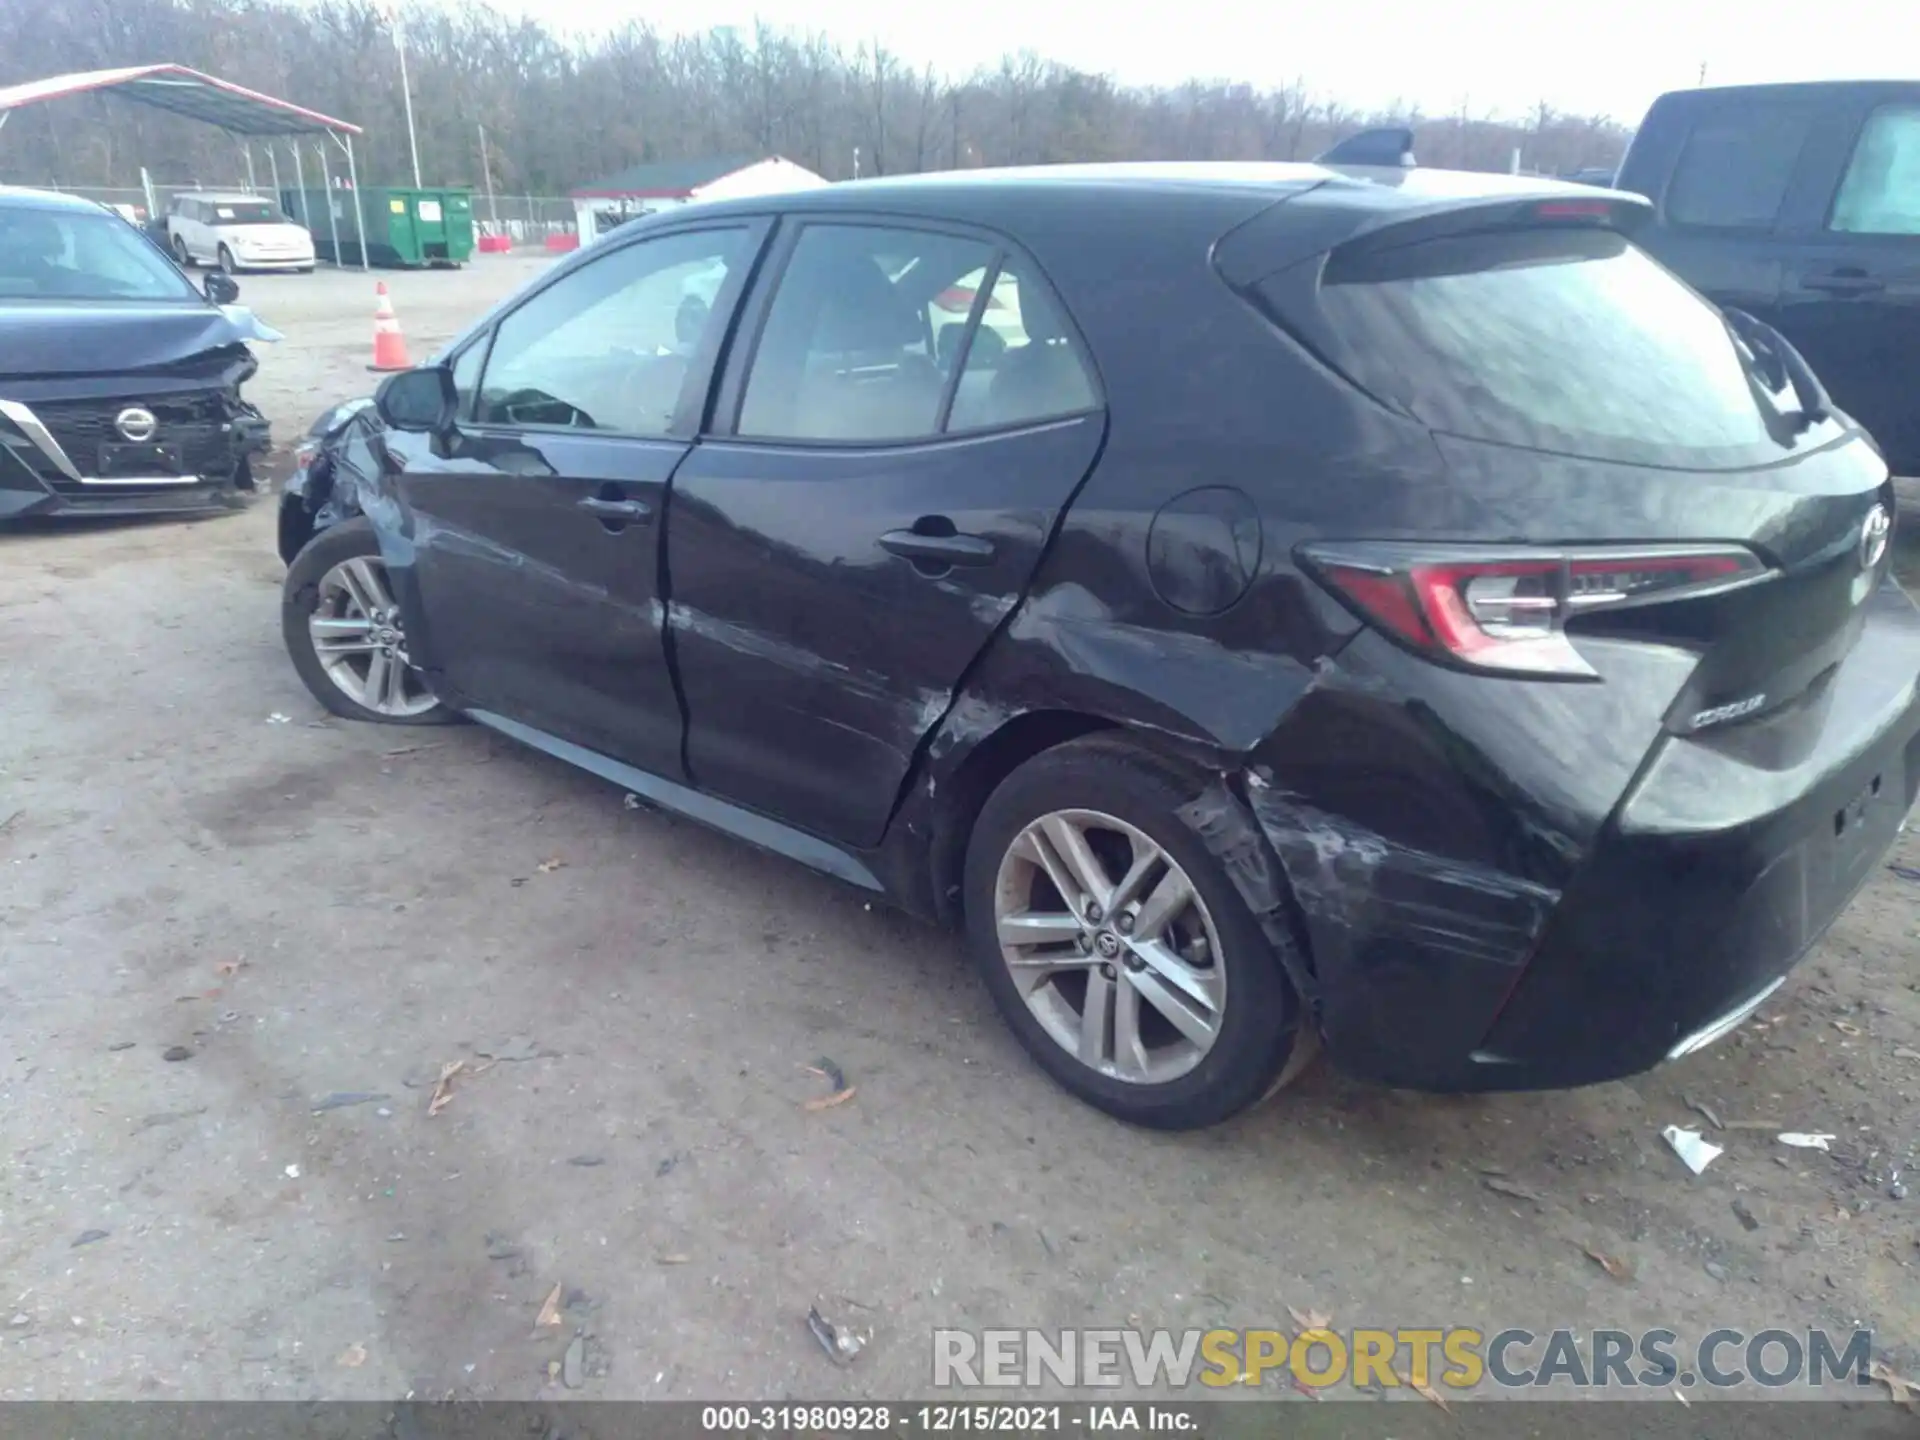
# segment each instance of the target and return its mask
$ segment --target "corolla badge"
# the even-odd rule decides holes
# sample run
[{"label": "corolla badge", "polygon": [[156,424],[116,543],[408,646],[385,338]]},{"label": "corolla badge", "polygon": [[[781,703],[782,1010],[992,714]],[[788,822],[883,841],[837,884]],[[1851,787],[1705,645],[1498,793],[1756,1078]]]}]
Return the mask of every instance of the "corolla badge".
[{"label": "corolla badge", "polygon": [[157,419],[149,410],[136,406],[124,409],[116,415],[114,422],[116,428],[127,441],[135,443],[144,443],[152,439],[157,430]]},{"label": "corolla badge", "polygon": [[1863,570],[1870,570],[1877,566],[1886,553],[1892,527],[1892,519],[1884,504],[1876,504],[1868,514],[1863,524],[1859,546],[1860,561]]}]

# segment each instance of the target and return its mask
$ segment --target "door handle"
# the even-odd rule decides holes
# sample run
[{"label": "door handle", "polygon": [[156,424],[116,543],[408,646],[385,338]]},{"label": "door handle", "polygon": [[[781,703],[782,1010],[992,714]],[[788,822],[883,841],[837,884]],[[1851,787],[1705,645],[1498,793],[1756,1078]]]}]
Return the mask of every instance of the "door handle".
[{"label": "door handle", "polygon": [[1863,294],[1877,292],[1885,289],[1885,281],[1860,271],[1835,271],[1810,274],[1802,277],[1802,285],[1808,289],[1836,294]]},{"label": "door handle", "polygon": [[632,523],[644,522],[650,520],[652,513],[651,507],[644,502],[628,499],[610,499],[597,496],[589,496],[578,501],[578,507],[602,519]]},{"label": "door handle", "polygon": [[880,537],[879,545],[889,553],[913,562],[918,566],[942,567],[986,565],[992,562],[996,552],[993,542],[982,537],[964,534],[926,534],[911,530],[894,530]]}]

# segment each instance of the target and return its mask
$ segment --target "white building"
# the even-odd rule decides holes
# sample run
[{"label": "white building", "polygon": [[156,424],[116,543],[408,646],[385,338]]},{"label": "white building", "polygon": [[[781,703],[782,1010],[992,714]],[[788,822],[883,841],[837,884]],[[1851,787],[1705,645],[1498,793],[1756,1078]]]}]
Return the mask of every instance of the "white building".
[{"label": "white building", "polygon": [[818,187],[828,183],[823,177],[780,156],[755,159],[736,157],[697,161],[664,162],[640,165],[574,190],[571,195],[576,211],[581,245],[588,244],[629,218],[703,200],[732,198]]}]

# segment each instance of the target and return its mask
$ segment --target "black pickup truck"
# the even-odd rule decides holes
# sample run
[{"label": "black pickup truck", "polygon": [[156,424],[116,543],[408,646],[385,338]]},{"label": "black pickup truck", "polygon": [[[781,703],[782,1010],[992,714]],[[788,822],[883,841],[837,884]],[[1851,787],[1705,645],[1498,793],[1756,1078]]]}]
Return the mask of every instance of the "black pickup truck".
[{"label": "black pickup truck", "polygon": [[1652,199],[1658,214],[1636,237],[1642,245],[1711,300],[1747,311],[1773,325],[1804,355],[1836,403],[1874,435],[1895,474],[1920,477],[1920,80],[1832,82],[1696,89],[1665,94],[1654,103],[1622,163],[1615,186]]}]

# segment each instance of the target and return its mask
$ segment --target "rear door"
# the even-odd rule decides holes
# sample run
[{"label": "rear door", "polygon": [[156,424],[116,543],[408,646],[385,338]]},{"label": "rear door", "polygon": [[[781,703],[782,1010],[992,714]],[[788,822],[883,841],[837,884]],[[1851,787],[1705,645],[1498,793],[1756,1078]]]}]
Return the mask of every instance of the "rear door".
[{"label": "rear door", "polygon": [[786,232],[723,380],[714,430],[675,473],[669,531],[670,634],[688,717],[688,772],[700,788],[844,845],[877,843],[920,743],[947,708],[961,676],[1023,594],[1061,513],[1097,455],[1105,425],[1091,364],[1052,292],[1030,261],[991,235],[880,220],[805,223]]},{"label": "rear door", "polygon": [[1897,473],[1920,474],[1920,86],[1911,100],[1875,105],[1864,99],[1833,114],[1817,134],[1796,180],[1784,237],[1780,329],[1800,348],[1839,404],[1874,435]]},{"label": "rear door", "polygon": [[[764,224],[740,221],[685,228],[609,248],[528,296],[460,355],[454,371],[466,411],[451,442],[413,435],[388,435],[389,473],[410,514],[421,662],[463,707],[491,711],[669,778],[681,774],[681,718],[664,647],[660,586],[660,522],[669,481],[691,445],[724,324],[764,235]],[[693,293],[717,272],[722,277],[710,301]]]}]

